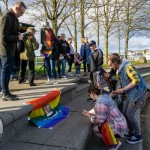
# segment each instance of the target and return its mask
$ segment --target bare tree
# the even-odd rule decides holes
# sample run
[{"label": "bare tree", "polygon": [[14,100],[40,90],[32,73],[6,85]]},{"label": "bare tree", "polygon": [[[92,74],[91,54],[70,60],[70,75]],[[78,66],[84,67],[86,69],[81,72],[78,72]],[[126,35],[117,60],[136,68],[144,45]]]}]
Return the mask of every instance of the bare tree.
[{"label": "bare tree", "polygon": [[5,8],[2,9],[2,6],[0,6],[0,16],[2,16],[4,14],[2,13],[8,10],[8,2],[10,1],[6,0],[0,0],[2,3],[3,5],[4,3]]},{"label": "bare tree", "polygon": [[[56,35],[62,24],[70,15],[70,14],[73,10],[73,6],[69,4],[67,4],[73,0],[33,0],[32,2],[28,3],[28,7],[29,9],[28,14],[30,15],[30,19],[34,20],[36,22],[37,20],[44,21],[50,21],[52,25],[54,31]],[[33,10],[35,11],[30,11]]]},{"label": "bare tree", "polygon": [[143,20],[145,17],[146,13],[142,13],[141,10],[144,5],[146,5],[147,1],[145,0],[126,0],[124,4],[123,10],[125,15],[124,24],[125,41],[125,57],[127,60],[127,55],[129,47],[129,39],[139,30],[144,30],[144,27],[146,22],[142,25]]}]

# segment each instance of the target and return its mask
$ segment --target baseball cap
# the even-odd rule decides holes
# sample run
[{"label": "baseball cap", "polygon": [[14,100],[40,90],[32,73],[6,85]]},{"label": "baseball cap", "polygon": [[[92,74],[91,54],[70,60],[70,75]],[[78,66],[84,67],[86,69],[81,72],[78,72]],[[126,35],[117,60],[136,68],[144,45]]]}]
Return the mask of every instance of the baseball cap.
[{"label": "baseball cap", "polygon": [[89,46],[96,45],[96,43],[93,39],[91,42],[90,40]]}]

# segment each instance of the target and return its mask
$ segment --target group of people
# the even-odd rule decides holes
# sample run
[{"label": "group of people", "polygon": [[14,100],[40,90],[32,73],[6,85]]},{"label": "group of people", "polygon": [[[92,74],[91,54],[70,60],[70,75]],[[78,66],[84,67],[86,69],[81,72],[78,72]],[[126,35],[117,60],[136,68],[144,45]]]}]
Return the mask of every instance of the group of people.
[{"label": "group of people", "polygon": [[[35,68],[35,50],[39,49],[39,44],[34,36],[36,31],[34,27],[29,27],[24,34],[19,33],[19,23],[18,18],[23,15],[27,8],[23,2],[16,2],[13,7],[8,10],[1,18],[0,39],[0,51],[1,61],[0,65],[1,81],[0,87],[2,94],[2,99],[6,101],[9,100],[18,100],[17,95],[10,93],[9,87],[9,83],[11,75],[13,71],[15,56],[18,55],[20,59],[19,82],[19,84],[26,82],[25,76],[26,74],[26,70],[27,64],[29,69],[28,74],[28,81],[30,86],[36,86],[36,83],[34,82]],[[57,77],[67,79],[67,75],[72,77],[72,64],[75,63],[76,72],[76,76],[80,76],[81,73],[80,70],[81,63],[83,62],[84,66],[84,75],[86,75],[86,68],[88,65],[88,73],[89,71],[89,64],[91,51],[88,44],[88,39],[86,38],[83,39],[83,44],[81,47],[81,55],[75,52],[73,47],[71,38],[66,39],[64,32],[58,38],[50,27],[43,28],[44,36],[42,39],[42,47],[41,54],[43,55],[47,73],[47,84],[52,84],[50,79],[53,77],[55,80],[54,84],[57,84]],[[18,41],[24,41],[24,51],[17,51],[17,45]],[[66,74],[66,64],[68,64],[69,68]]]},{"label": "group of people", "polygon": [[[148,88],[144,80],[135,67],[130,64],[127,60],[122,60],[119,56],[119,55],[115,53],[111,55],[110,56],[108,60],[108,64],[111,68],[111,72],[115,72],[118,80],[118,88],[116,85],[115,89],[111,90],[109,94],[106,94],[101,91],[97,83],[95,83],[91,84],[89,88],[88,93],[92,100],[95,100],[95,103],[94,108],[89,111],[85,110],[81,113],[85,116],[89,117],[92,123],[94,123],[93,131],[94,135],[100,138],[104,137],[101,134],[101,129],[104,123],[107,122],[110,126],[114,134],[114,136],[117,140],[117,144],[114,146],[110,146],[110,149],[115,150],[116,150],[120,147],[121,143],[118,138],[122,137],[127,138],[127,142],[131,144],[135,144],[143,141],[143,139],[139,122],[137,121],[136,114],[137,110],[141,108],[145,103],[147,97]],[[122,102],[123,107],[118,107],[116,100],[118,95],[124,95],[121,100]],[[104,77],[104,78],[108,78],[111,74],[104,71],[103,73]]]},{"label": "group of people", "polygon": [[[69,66],[68,75],[72,76],[72,64],[75,63],[76,71],[76,75],[80,76],[80,69],[81,63],[83,63],[84,71],[84,76],[90,74],[91,85],[88,91],[89,96],[94,100],[96,100],[95,105],[93,109],[89,111],[83,110],[82,114],[90,118],[92,122],[96,125],[93,129],[95,135],[100,134],[99,130],[102,124],[107,121],[112,129],[116,138],[119,136],[128,138],[127,141],[128,143],[133,144],[140,142],[143,140],[141,133],[141,129],[139,124],[136,118],[136,111],[142,106],[146,99],[147,86],[144,80],[136,69],[129,62],[125,60],[121,60],[118,54],[112,54],[109,58],[108,63],[112,70],[117,75],[120,85],[119,87],[113,87],[110,94],[103,94],[101,89],[100,82],[98,82],[98,76],[103,72],[103,77],[110,77],[111,75],[102,69],[103,59],[103,52],[96,45],[95,41],[88,42],[88,37],[83,38],[83,43],[80,50],[80,54],[75,52],[73,47],[71,38],[66,39],[64,32],[60,36],[56,37],[52,29],[50,28],[43,28],[44,36],[42,40],[42,48],[41,52],[44,57],[44,61],[46,66],[47,76],[47,84],[51,84],[50,78],[51,80],[52,76],[55,80],[54,84],[57,84],[57,77],[66,79],[67,78],[65,70],[66,70],[66,62]],[[38,49],[39,44],[34,36],[36,31],[34,27],[29,27],[26,32],[24,36],[19,33],[19,25],[18,18],[23,15],[26,9],[26,5],[22,2],[17,2],[12,9],[9,9],[9,11],[1,17],[0,38],[1,74],[1,78],[2,99],[6,101],[11,100],[16,100],[18,99],[17,95],[10,93],[9,88],[10,75],[12,73],[17,42],[20,40],[24,40],[25,50],[19,54],[20,58],[19,84],[25,82],[25,78],[26,66],[29,65],[29,76],[28,78],[30,86],[35,86],[36,84],[34,82],[35,66],[34,62],[35,56],[34,50]],[[123,103],[123,110],[119,110],[116,105],[114,99],[118,94],[125,94],[127,99],[122,99]],[[117,146],[110,149],[117,149],[122,143],[118,140]]]}]

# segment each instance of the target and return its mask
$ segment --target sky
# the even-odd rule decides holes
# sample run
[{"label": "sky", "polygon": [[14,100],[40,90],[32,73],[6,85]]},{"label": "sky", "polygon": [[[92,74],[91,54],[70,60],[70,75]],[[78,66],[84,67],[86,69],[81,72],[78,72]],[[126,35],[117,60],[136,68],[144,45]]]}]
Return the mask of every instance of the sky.
[{"label": "sky", "polygon": [[[150,49],[150,38],[146,37],[146,36],[141,37],[137,36],[139,37],[132,37],[129,41],[129,50],[137,50]],[[118,52],[118,40],[115,36],[111,36],[109,39],[109,52]],[[19,18],[19,21],[26,23],[28,23],[27,20],[28,17],[25,13],[23,16]],[[104,53],[104,38],[102,37],[100,37],[100,43],[99,47],[103,50]],[[91,40],[95,40],[96,42],[96,35],[90,33],[89,35],[87,34],[88,39],[89,37],[89,41]],[[121,50],[122,54],[124,51],[125,41],[123,38],[121,41]],[[40,35],[38,32],[36,35],[37,40],[40,42]],[[78,47],[78,53],[80,50],[81,42],[79,41],[81,41],[79,38],[78,44],[79,42]],[[70,37],[68,32],[66,31],[68,30],[65,30],[66,38],[69,38]],[[63,30],[65,29],[63,29],[59,31],[59,34],[65,31]],[[38,55],[40,55],[39,49],[36,53]],[[11,8],[12,4],[12,0],[11,3],[9,5]],[[2,6],[2,4],[0,1],[0,5]],[[4,7],[5,6],[1,7],[4,8]]]}]

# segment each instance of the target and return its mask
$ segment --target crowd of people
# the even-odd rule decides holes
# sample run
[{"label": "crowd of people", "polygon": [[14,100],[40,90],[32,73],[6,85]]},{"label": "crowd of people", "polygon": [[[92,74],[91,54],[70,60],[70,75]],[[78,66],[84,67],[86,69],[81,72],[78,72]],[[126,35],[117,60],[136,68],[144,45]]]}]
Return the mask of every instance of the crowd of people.
[{"label": "crowd of people", "polygon": [[[126,137],[128,143],[135,144],[143,140],[141,133],[141,129],[139,124],[136,118],[136,112],[144,103],[146,99],[147,86],[144,80],[137,70],[127,61],[120,58],[118,54],[111,54],[108,60],[108,64],[111,68],[111,70],[108,74],[102,67],[103,63],[103,53],[101,49],[96,46],[96,42],[93,40],[89,42],[87,37],[83,38],[83,42],[81,46],[80,53],[76,53],[72,45],[72,39],[68,37],[67,41],[64,33],[61,34],[61,36],[56,36],[53,31],[50,27],[44,27],[43,31],[44,36],[42,40],[42,46],[41,53],[43,56],[46,67],[47,77],[46,85],[52,84],[51,78],[54,78],[55,80],[54,84],[58,84],[57,78],[67,79],[67,76],[72,76],[72,68],[73,62],[75,65],[75,70],[76,76],[80,76],[81,72],[80,68],[82,62],[83,64],[84,73],[83,76],[89,75],[91,85],[90,86],[88,92],[89,95],[92,100],[95,100],[95,104],[93,109],[89,111],[83,110],[82,115],[89,117],[94,125],[93,131],[96,136],[99,137],[101,133],[100,129],[103,124],[107,121],[113,131],[115,138],[122,137]],[[19,84],[26,82],[25,76],[27,64],[29,69],[28,74],[28,80],[30,86],[36,86],[36,83],[34,82],[35,68],[34,59],[35,61],[35,51],[40,46],[35,37],[35,33],[36,31],[34,27],[29,27],[24,35],[19,33],[19,25],[18,18],[24,14],[26,7],[23,2],[17,2],[12,9],[9,9],[7,13],[3,15],[1,19],[0,36],[0,51],[1,61],[0,70],[1,76],[0,80],[1,82],[2,99],[5,101],[12,100],[18,100],[17,95],[10,93],[9,86],[10,76],[13,70],[14,58],[15,55],[17,42],[20,40],[24,40],[24,51],[19,53],[20,61],[19,80]],[[101,75],[105,78],[109,79],[110,92],[108,96],[108,94],[104,94],[101,85],[100,78],[101,80]],[[118,108],[115,102],[115,98],[116,98],[118,94],[125,95],[126,98],[122,98],[122,107]],[[118,139],[117,142],[117,146],[109,148],[114,150],[118,149],[121,143]],[[119,86],[117,88],[117,81],[116,76],[119,82]],[[68,69],[66,74],[66,64],[68,64]],[[115,76],[115,79],[111,78]]]}]

